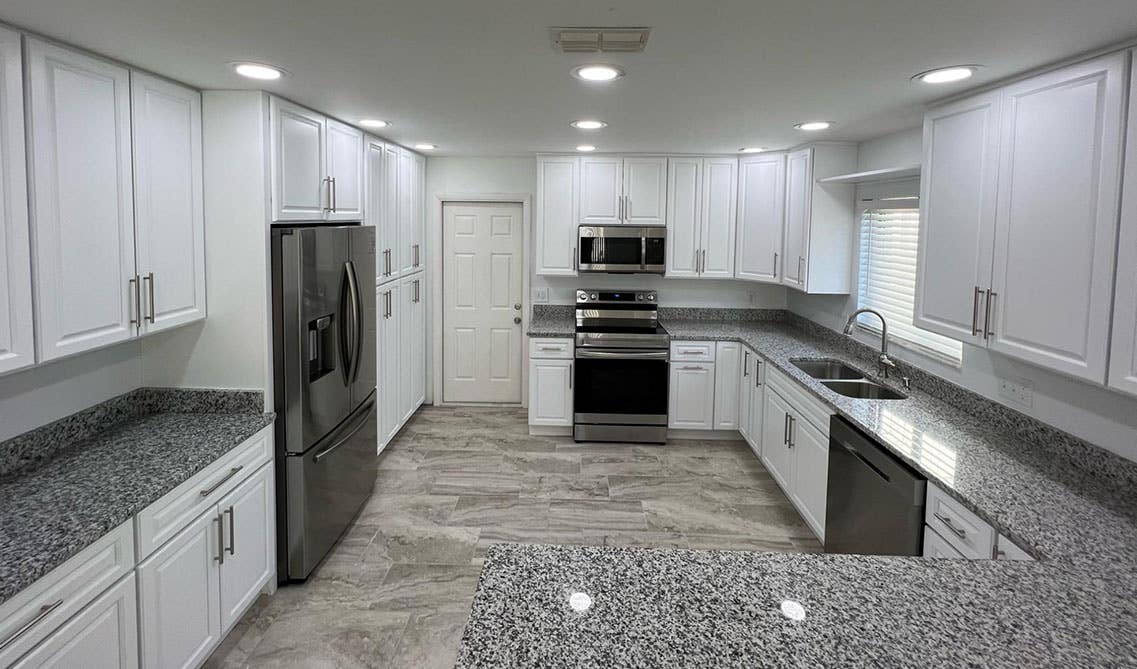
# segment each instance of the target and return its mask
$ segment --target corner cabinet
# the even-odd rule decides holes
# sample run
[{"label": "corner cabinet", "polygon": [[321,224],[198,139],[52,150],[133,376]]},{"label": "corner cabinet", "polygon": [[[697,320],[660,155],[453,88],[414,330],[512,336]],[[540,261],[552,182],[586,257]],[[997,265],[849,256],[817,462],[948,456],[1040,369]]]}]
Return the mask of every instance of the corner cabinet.
[{"label": "corner cabinet", "polygon": [[731,158],[674,157],[668,161],[667,176],[667,252],[666,275],[670,277],[730,278],[734,276],[735,243],[735,225],[737,186],[737,159]]},{"label": "corner cabinet", "polygon": [[1078,378],[1104,383],[1106,376],[1121,175],[1126,54],[1113,54],[1017,82],[984,96],[930,111],[925,121],[925,169],[916,321],[919,326]]},{"label": "corner cabinet", "polygon": [[32,309],[31,264],[26,173],[23,91],[23,73],[20,35],[0,27],[0,374],[32,365],[35,361]]},{"label": "corner cabinet", "polygon": [[786,158],[784,153],[743,157],[739,161],[736,248],[734,277],[745,280],[772,283],[781,283],[783,231],[785,222],[785,192]]},{"label": "corner cabinet", "polygon": [[536,274],[548,276],[576,276],[576,253],[579,206],[580,158],[573,156],[537,156],[537,176],[535,214]]},{"label": "corner cabinet", "polygon": [[817,183],[819,179],[856,171],[857,146],[853,144],[821,142],[787,153],[786,174],[785,219],[782,260],[782,284],[807,293],[828,294],[847,294],[851,291],[853,238],[856,227],[853,185]]},{"label": "corner cabinet", "polygon": [[1128,137],[1123,179],[1124,187],[1121,199],[1121,220],[1113,313],[1113,327],[1108,384],[1111,388],[1132,394],[1137,395],[1137,67],[1131,67]]}]

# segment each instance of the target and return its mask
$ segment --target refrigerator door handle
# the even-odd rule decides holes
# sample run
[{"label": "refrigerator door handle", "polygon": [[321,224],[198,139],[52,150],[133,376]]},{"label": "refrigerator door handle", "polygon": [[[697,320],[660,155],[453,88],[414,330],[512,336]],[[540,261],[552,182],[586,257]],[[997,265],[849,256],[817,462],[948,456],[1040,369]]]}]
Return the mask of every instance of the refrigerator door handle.
[{"label": "refrigerator door handle", "polygon": [[348,289],[350,293],[352,320],[352,369],[349,381],[354,382],[358,377],[360,364],[362,357],[362,345],[363,335],[362,310],[361,306],[362,300],[359,289],[354,263],[348,260],[344,265],[347,274]]},{"label": "refrigerator door handle", "polygon": [[[354,311],[349,293],[352,292],[351,285],[350,261],[344,263],[341,276],[341,283],[339,292],[338,319],[340,354],[342,362],[342,373],[344,384],[348,385],[351,380],[351,375],[354,364],[352,354],[355,348],[354,339],[355,320]],[[352,313],[350,320],[346,316],[346,309],[351,309]]]},{"label": "refrigerator door handle", "polygon": [[318,462],[351,440],[351,438],[365,426],[370,416],[370,410],[375,404],[374,394],[371,399],[358,410],[359,417],[356,424],[342,437],[332,444],[314,455],[313,462]]}]

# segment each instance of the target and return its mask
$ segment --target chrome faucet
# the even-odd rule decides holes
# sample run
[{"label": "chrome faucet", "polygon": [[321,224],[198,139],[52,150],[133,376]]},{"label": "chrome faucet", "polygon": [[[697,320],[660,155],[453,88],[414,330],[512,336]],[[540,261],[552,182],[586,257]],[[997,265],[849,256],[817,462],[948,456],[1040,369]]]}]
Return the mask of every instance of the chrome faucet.
[{"label": "chrome faucet", "polygon": [[858,315],[862,313],[870,313],[876,316],[880,319],[882,325],[881,338],[881,350],[878,360],[878,375],[887,379],[889,369],[895,369],[896,365],[887,354],[888,341],[887,324],[884,317],[879,311],[869,308],[860,308],[853,312],[849,317],[844,327],[843,334],[847,336],[851,336],[853,326]]}]

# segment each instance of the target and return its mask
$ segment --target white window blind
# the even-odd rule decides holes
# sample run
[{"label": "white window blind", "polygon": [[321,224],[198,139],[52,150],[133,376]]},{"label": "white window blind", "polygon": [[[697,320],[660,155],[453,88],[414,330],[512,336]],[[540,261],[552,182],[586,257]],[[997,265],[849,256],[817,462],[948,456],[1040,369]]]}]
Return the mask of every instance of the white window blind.
[{"label": "white window blind", "polygon": [[[962,343],[919,328],[913,325],[919,214],[919,210],[914,208],[881,208],[864,210],[861,222],[858,298],[859,306],[877,309],[888,321],[890,339],[898,344],[943,357],[959,363],[962,356]],[[879,333],[879,319],[863,313],[859,318],[859,323]]]}]

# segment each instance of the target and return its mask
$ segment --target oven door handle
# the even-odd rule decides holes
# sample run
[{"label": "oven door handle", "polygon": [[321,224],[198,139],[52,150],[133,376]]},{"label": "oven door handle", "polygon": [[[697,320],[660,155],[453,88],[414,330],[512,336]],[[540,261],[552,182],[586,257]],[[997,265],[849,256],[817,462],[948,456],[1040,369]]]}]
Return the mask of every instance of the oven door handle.
[{"label": "oven door handle", "polygon": [[661,351],[649,351],[637,352],[631,351],[625,352],[621,352],[581,349],[577,348],[575,352],[575,358],[608,359],[645,360],[655,360],[668,361],[669,352],[665,350]]}]

